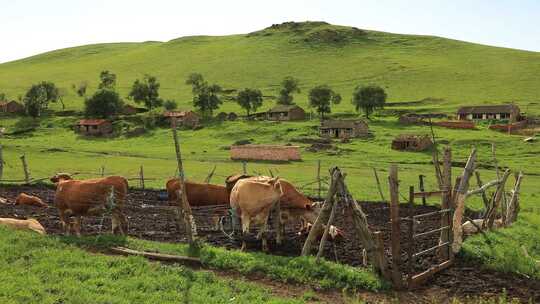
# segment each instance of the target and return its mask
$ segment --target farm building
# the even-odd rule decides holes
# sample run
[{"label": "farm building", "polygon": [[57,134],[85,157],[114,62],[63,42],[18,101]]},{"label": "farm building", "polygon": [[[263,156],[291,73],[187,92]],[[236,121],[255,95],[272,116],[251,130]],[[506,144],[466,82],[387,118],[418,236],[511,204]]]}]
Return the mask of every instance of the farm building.
[{"label": "farm building", "polygon": [[232,145],[230,151],[231,159],[236,160],[252,160],[275,161],[286,161],[301,160],[300,150],[300,146],[291,146],[269,145]]},{"label": "farm building", "polygon": [[227,116],[227,118],[229,121],[233,121],[237,120],[238,116],[236,113],[232,112],[230,112]]},{"label": "farm building", "polygon": [[520,116],[520,109],[517,105],[513,104],[506,104],[504,105],[494,105],[476,106],[472,106],[462,107],[458,109],[457,114],[459,120],[508,120],[512,122],[519,120]]},{"label": "farm building", "polygon": [[227,120],[227,113],[223,112],[221,112],[219,113],[214,117],[219,121],[223,121]]},{"label": "farm building", "polygon": [[132,105],[128,104],[122,108],[122,114],[125,115],[134,115],[138,113],[141,113],[149,111],[145,108],[136,107]]},{"label": "farm building", "polygon": [[13,100],[12,101],[8,101],[10,102],[4,101],[0,102],[0,112],[9,113],[20,113],[24,112],[25,109],[23,105],[20,103]]},{"label": "farm building", "polygon": [[321,125],[319,129],[321,137],[332,138],[352,138],[366,136],[370,133],[366,122],[362,120],[326,120],[321,122]]},{"label": "farm building", "polygon": [[417,151],[421,151],[425,150],[433,145],[433,143],[430,137],[426,135],[415,135],[403,134],[398,136],[393,140],[391,145],[392,149],[396,150]]},{"label": "farm building", "polygon": [[165,118],[172,122],[173,119],[177,120],[176,121],[177,126],[194,127],[195,127],[199,124],[200,118],[198,114],[192,111],[168,111],[163,114]]},{"label": "farm building", "polygon": [[282,121],[288,121],[305,120],[306,116],[305,110],[296,105],[278,105],[268,110],[267,115],[267,120]]},{"label": "farm building", "polygon": [[84,119],[80,120],[76,126],[76,131],[83,135],[98,135],[96,136],[106,135],[112,133],[113,129],[112,124],[110,121],[103,119]]}]

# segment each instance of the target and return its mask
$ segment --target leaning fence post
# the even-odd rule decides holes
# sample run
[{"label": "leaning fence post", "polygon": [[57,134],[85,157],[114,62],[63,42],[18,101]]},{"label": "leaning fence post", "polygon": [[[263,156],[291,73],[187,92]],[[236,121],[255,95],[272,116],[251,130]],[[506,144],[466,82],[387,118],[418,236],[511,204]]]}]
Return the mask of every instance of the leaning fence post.
[{"label": "leaning fence post", "polygon": [[2,180],[3,176],[3,170],[4,166],[3,155],[2,146],[0,143],[0,180]]},{"label": "leaning fence post", "polygon": [[384,197],[384,195],[381,186],[377,171],[375,168],[372,168],[374,173],[375,178],[377,185],[377,186],[381,199],[383,202],[386,201]]},{"label": "leaning fence post", "polygon": [[140,168],[139,175],[140,179],[140,183],[141,189],[145,190],[145,185],[144,176],[143,165],[141,165]]},{"label": "leaning fence post", "polygon": [[[422,193],[423,192],[425,191],[424,182],[424,175],[420,174],[419,177],[419,189]],[[426,197],[424,196],[422,196],[422,205],[425,206],[426,206]]]},{"label": "leaning fence post", "polygon": [[176,120],[172,119],[172,130],[174,142],[177,161],[177,165],[181,187],[181,191],[177,191],[179,212],[179,221],[183,222],[186,231],[189,244],[193,246],[197,232],[194,220],[189,203],[188,203],[185,184],[185,179],[180,147],[177,132],[176,124]]},{"label": "leaning fence post", "polygon": [[25,183],[28,184],[30,183],[30,175],[25,154],[22,154],[20,158],[22,162],[23,170],[24,171]]},{"label": "leaning fence post", "polygon": [[[453,209],[452,202],[452,192],[451,161],[452,156],[450,147],[445,147],[443,153],[443,163],[442,182],[443,186],[442,191],[441,209]],[[441,227],[449,227],[445,230],[441,230],[440,234],[439,243],[440,244],[448,243],[451,244],[452,220],[452,212],[447,212],[442,214],[441,215]],[[442,246],[439,250],[439,258],[442,260],[446,260],[452,257],[452,251],[450,250],[451,246],[449,244],[445,250]]]},{"label": "leaning fence post", "polygon": [[402,275],[399,269],[401,263],[400,230],[399,203],[399,198],[398,169],[396,164],[390,166],[390,173],[388,178],[389,182],[390,196],[390,205],[391,227],[391,240],[392,262],[392,280],[396,288],[401,288],[402,284]]},{"label": "leaning fence post", "polygon": [[409,190],[408,213],[409,236],[408,241],[409,241],[408,248],[408,284],[410,287],[412,280],[414,273],[414,247],[415,249],[414,242],[415,229],[414,224],[414,186],[410,186]]},{"label": "leaning fence post", "polygon": [[332,207],[330,215],[327,224],[325,228],[319,245],[319,249],[316,257],[316,261],[318,262],[324,251],[324,246],[326,242],[328,236],[329,230],[334,220],[335,215],[336,211],[337,203],[334,198],[330,201],[332,202]]}]

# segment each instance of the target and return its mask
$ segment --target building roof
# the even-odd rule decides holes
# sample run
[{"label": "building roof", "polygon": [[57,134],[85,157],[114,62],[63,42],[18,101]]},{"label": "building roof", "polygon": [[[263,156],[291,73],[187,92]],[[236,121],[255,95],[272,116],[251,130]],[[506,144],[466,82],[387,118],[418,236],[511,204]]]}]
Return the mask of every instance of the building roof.
[{"label": "building roof", "polygon": [[368,125],[362,120],[323,120],[321,124],[321,128],[333,128],[337,129],[354,128],[356,125],[361,124]]},{"label": "building roof", "polygon": [[296,108],[300,108],[301,109],[299,106],[295,105],[277,105],[275,106],[269,110],[268,111],[268,112],[273,113],[285,112],[289,112],[291,110]]},{"label": "building roof", "polygon": [[0,106],[4,106],[11,103],[16,103],[17,105],[21,105],[22,107],[22,104],[14,100],[10,100],[12,101],[0,101]]},{"label": "building roof", "polygon": [[505,104],[503,105],[495,105],[473,106],[468,106],[459,108],[457,112],[459,114],[482,114],[486,113],[486,114],[509,113],[515,111],[519,111],[519,107],[514,104]]},{"label": "building roof", "polygon": [[82,119],[81,121],[80,119],[78,125],[86,125],[90,126],[97,125],[95,126],[101,125],[108,122],[107,120],[103,119]]},{"label": "building roof", "polygon": [[167,111],[162,115],[165,117],[183,117],[187,115],[188,114],[197,114],[192,111]]}]

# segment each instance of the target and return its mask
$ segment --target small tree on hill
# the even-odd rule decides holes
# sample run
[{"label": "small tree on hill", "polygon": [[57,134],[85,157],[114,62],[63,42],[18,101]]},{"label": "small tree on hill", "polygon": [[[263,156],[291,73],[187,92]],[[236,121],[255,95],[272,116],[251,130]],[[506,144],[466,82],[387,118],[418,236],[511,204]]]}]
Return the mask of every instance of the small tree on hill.
[{"label": "small tree on hill", "polygon": [[176,102],[177,101],[171,100],[166,100],[163,105],[166,110],[173,110],[177,108],[178,106]]},{"label": "small tree on hill", "polygon": [[159,92],[160,84],[155,76],[145,75],[143,81],[141,81],[138,79],[134,82],[131,90],[129,94],[129,98],[131,98],[137,103],[143,103],[148,110],[152,110],[153,108],[161,106],[163,103],[162,99],[159,98]]},{"label": "small tree on hill", "polygon": [[83,81],[77,85],[73,84],[72,83],[72,88],[76,93],[79,97],[84,97],[86,94],[88,83],[87,81]]},{"label": "small tree on hill", "polygon": [[105,89],[101,89],[96,92],[89,98],[85,99],[85,115],[88,117],[92,117],[107,118],[118,114],[122,111],[123,103],[118,93],[112,90]]},{"label": "small tree on hill", "polygon": [[325,85],[320,85],[311,89],[309,93],[309,98],[310,106],[315,108],[319,114],[320,119],[324,119],[324,113],[331,113],[331,102],[334,104],[339,104],[341,101],[341,95],[333,91],[329,86]]},{"label": "small tree on hill", "polygon": [[384,108],[386,101],[387,95],[384,89],[379,86],[372,85],[370,86],[357,86],[353,93],[352,103],[355,105],[356,111],[362,110],[367,118],[376,110]]},{"label": "small tree on hill", "polygon": [[220,94],[222,93],[222,89],[219,85],[215,84],[209,85],[204,79],[201,74],[195,73],[191,73],[186,80],[186,84],[192,86],[193,100],[193,105],[200,110],[203,115],[207,117],[211,117],[214,110],[218,109],[222,102]]},{"label": "small tree on hill", "polygon": [[26,108],[27,114],[33,117],[39,117],[44,109],[47,109],[49,102],[55,102],[60,101],[64,107],[64,105],[61,99],[61,94],[59,89],[51,82],[43,81],[39,83],[32,85],[25,95],[23,99]]},{"label": "small tree on hill", "polygon": [[299,82],[298,80],[292,77],[285,77],[281,83],[281,88],[279,94],[277,103],[280,104],[286,105],[290,105],[294,104],[292,94],[295,93],[300,93]]},{"label": "small tree on hill", "polygon": [[246,88],[243,90],[239,91],[236,100],[241,107],[246,110],[248,117],[251,112],[255,112],[261,105],[262,107],[263,100],[261,91],[257,89],[252,89]]},{"label": "small tree on hill", "polygon": [[1,92],[0,93],[0,101],[4,101],[7,100],[6,94]]},{"label": "small tree on hill", "polygon": [[114,90],[116,85],[116,74],[112,73],[107,70],[105,70],[100,73],[100,83],[98,87],[100,89],[105,89]]}]

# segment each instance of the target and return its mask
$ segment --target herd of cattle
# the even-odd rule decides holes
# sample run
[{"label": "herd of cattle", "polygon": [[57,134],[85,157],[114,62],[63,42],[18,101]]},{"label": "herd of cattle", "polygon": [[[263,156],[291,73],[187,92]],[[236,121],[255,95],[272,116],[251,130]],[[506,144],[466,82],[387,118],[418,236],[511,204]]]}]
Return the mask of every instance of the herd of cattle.
[{"label": "herd of cattle", "polygon": [[[166,184],[166,188],[170,205],[178,205],[179,195],[184,191],[190,206],[228,205],[231,209],[233,224],[241,224],[242,236],[248,232],[252,223],[261,227],[258,238],[262,238],[263,250],[268,251],[267,238],[268,223],[271,211],[276,207],[279,201],[281,217],[280,222],[282,227],[294,221],[301,221],[301,227],[300,233],[307,233],[320,212],[321,204],[313,201],[301,193],[289,182],[283,179],[263,176],[233,175],[227,178],[224,185],[219,185],[186,181],[184,190],[179,178],[171,179]],[[54,204],[58,210],[60,220],[64,233],[69,234],[81,235],[81,224],[83,216],[94,216],[106,214],[111,214],[112,222],[112,232],[116,234],[128,234],[128,223],[124,211],[128,190],[128,181],[122,176],[110,176],[101,178],[82,180],[74,180],[71,175],[64,173],[59,173],[50,179],[56,186]],[[34,219],[21,220],[9,218],[0,218],[0,224],[10,226],[19,229],[29,229],[45,235],[45,229]],[[48,207],[40,198],[20,192],[14,204]],[[331,238],[343,236],[342,231],[332,226],[329,230]],[[242,238],[242,251],[246,248],[245,238]]]}]

